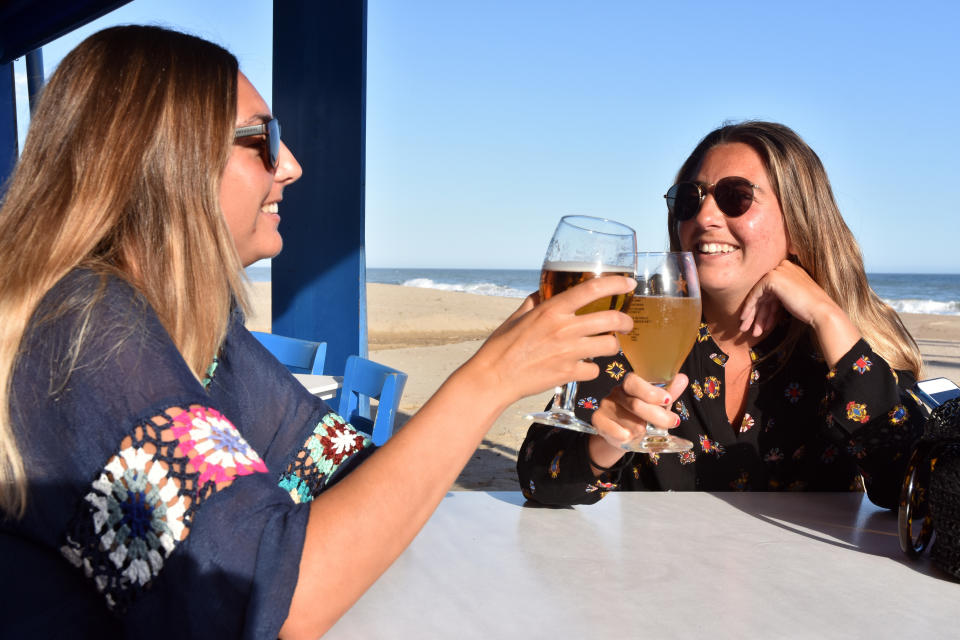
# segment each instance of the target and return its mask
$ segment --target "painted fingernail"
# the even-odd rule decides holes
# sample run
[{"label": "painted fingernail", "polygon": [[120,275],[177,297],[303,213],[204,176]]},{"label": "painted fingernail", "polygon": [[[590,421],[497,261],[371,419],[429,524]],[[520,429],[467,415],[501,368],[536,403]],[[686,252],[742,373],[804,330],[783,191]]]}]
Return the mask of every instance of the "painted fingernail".
[{"label": "painted fingernail", "polygon": [[672,401],[671,396],[667,395],[662,402],[663,406],[668,406],[670,405]]},{"label": "painted fingernail", "polygon": [[678,416],[676,416],[676,419],[674,427],[679,426],[681,421],[681,418]]}]

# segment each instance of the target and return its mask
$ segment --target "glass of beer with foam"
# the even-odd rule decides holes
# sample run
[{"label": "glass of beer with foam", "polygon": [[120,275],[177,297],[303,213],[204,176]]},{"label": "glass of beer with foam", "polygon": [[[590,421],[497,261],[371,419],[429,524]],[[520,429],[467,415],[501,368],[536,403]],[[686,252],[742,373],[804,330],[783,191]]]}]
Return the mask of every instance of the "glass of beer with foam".
[{"label": "glass of beer with foam", "polygon": [[[635,267],[636,237],[633,229],[621,223],[607,219],[582,215],[571,215],[561,218],[548,246],[541,272],[539,292],[542,301],[589,279],[611,275],[633,276]],[[577,382],[571,382],[557,389],[550,408],[542,412],[528,414],[524,417],[541,423],[588,433],[597,433],[591,424],[576,417],[573,406],[576,398]],[[578,310],[577,314],[606,310],[623,310],[630,295],[615,295],[595,301]]]},{"label": "glass of beer with foam", "polygon": [[[636,256],[636,271],[634,276],[638,284],[624,311],[635,321],[632,331],[627,334],[618,334],[621,349],[636,374],[647,381],[663,387],[674,378],[691,349],[698,334],[701,317],[701,300],[699,283],[693,256],[690,252],[638,252]],[[693,445],[690,441],[671,435],[666,431],[647,425],[646,435],[623,446],[626,450],[653,453],[683,452],[691,449]]]}]

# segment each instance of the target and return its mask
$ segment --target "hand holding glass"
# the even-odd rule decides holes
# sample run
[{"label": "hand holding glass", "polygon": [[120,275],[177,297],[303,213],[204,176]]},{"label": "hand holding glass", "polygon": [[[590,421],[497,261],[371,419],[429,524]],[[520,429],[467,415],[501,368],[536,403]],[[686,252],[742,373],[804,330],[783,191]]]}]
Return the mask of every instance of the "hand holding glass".
[{"label": "hand holding glass", "polygon": [[[622,351],[636,374],[645,380],[659,386],[665,386],[674,378],[694,343],[701,318],[701,304],[699,284],[693,256],[690,252],[654,253],[637,253],[635,278],[638,284],[625,310],[634,320],[633,330],[628,334],[618,336]],[[648,424],[643,437],[622,445],[625,450],[653,453],[683,452],[692,448],[692,443]]]},{"label": "hand holding glass", "polygon": [[[587,216],[565,216],[559,222],[548,247],[541,272],[540,287],[541,302],[591,278],[612,275],[633,276],[636,241],[633,229],[615,221]],[[593,434],[598,432],[590,424],[577,418],[572,407],[576,397],[576,381],[557,389],[551,408],[543,412],[528,414],[524,418],[545,424]],[[578,310],[577,315],[609,309],[621,310],[629,296],[619,295],[600,299]]]}]

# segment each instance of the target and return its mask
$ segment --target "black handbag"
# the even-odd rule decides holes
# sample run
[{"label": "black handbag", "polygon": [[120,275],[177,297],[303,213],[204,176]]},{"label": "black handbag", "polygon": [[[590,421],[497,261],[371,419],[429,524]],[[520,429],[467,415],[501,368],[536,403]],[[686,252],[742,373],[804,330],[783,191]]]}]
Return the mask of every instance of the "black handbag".
[{"label": "black handbag", "polygon": [[924,434],[913,451],[906,473],[900,499],[898,525],[901,549],[910,557],[919,557],[933,538],[930,557],[936,565],[956,578],[960,579],[960,398],[953,398],[933,410],[925,423]]}]

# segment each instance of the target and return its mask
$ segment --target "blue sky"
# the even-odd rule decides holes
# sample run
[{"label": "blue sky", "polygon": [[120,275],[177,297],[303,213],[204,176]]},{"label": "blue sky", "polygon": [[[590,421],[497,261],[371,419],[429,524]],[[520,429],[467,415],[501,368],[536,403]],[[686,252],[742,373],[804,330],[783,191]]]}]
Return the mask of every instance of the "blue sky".
[{"label": "blue sky", "polygon": [[[848,3],[684,2],[537,0],[524,1],[368,0],[367,151],[367,257],[372,267],[468,267],[538,268],[550,234],[561,214],[584,213],[615,218],[636,228],[640,248],[659,249],[666,245],[663,195],[681,162],[701,137],[724,121],[757,118],[780,121],[795,129],[818,152],[828,171],[842,212],[861,245],[868,271],[960,273],[957,240],[960,129],[955,116],[960,99],[960,60],[954,30],[960,16],[958,4],[946,1]],[[221,43],[237,55],[244,71],[270,100],[271,2],[136,1],[43,49],[48,73],[65,52],[91,32],[114,23],[144,22],[171,25]]]}]

